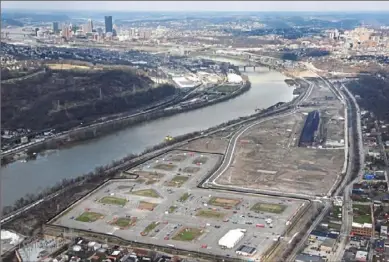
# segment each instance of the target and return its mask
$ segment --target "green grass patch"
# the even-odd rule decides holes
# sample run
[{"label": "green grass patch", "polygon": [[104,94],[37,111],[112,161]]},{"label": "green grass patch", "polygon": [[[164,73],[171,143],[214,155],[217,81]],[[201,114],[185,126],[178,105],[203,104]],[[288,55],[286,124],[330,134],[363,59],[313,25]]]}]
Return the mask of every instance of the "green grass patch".
[{"label": "green grass patch", "polygon": [[226,93],[231,93],[239,89],[239,86],[231,85],[222,85],[215,87],[215,91]]},{"label": "green grass patch", "polygon": [[136,221],[134,219],[128,218],[118,218],[117,220],[113,222],[113,224],[118,226],[122,228],[126,228],[131,226],[135,224]]},{"label": "green grass patch", "polygon": [[117,205],[124,206],[128,201],[126,199],[122,198],[115,197],[111,196],[106,196],[99,200],[100,203],[106,204]]},{"label": "green grass patch", "polygon": [[181,230],[171,239],[181,241],[191,241],[195,239],[196,239],[203,234],[203,230],[196,228],[185,228]]},{"label": "green grass patch", "polygon": [[102,214],[94,212],[85,212],[83,213],[74,220],[76,220],[82,222],[94,222],[104,217]]},{"label": "green grass patch", "polygon": [[330,229],[339,230],[341,229],[341,224],[333,223],[328,223],[328,226]]},{"label": "green grass patch", "polygon": [[353,204],[353,222],[364,224],[362,223],[372,223],[371,212],[371,210],[370,205],[363,205]]},{"label": "green grass patch", "polygon": [[204,217],[209,218],[213,218],[220,219],[225,218],[223,217],[227,214],[221,212],[208,209],[201,209],[203,210],[199,210],[196,214],[196,216]]},{"label": "green grass patch", "polygon": [[194,159],[192,163],[194,164],[201,163],[199,164],[204,164],[208,161],[208,157],[204,157],[205,156],[201,157],[197,157],[196,159]]},{"label": "green grass patch", "polygon": [[170,206],[168,210],[169,213],[173,213],[177,208],[177,206]]},{"label": "green grass patch", "polygon": [[158,164],[156,165],[152,168],[157,169],[168,171],[171,171],[177,167],[176,165],[170,164]]},{"label": "green grass patch", "polygon": [[159,224],[159,222],[153,222],[147,226],[144,230],[143,232],[146,234],[147,234],[156,228]]},{"label": "green grass patch", "polygon": [[240,200],[236,199],[226,198],[217,197],[213,197],[209,200],[208,204],[210,205],[217,206],[229,209],[234,207],[240,203]]},{"label": "green grass patch", "polygon": [[286,208],[288,206],[279,204],[273,204],[258,202],[251,208],[251,210],[258,213],[259,212],[266,212],[279,214],[283,212]]},{"label": "green grass patch", "polygon": [[192,195],[190,193],[184,193],[179,199],[178,201],[180,202],[184,202]]},{"label": "green grass patch", "polygon": [[130,192],[130,193],[135,195],[149,197],[156,198],[160,198],[160,196],[155,190],[151,189],[145,189],[143,190],[139,190]]},{"label": "green grass patch", "polygon": [[189,178],[185,176],[178,175],[176,176],[170,181],[169,181],[167,185],[173,187],[181,187]]}]

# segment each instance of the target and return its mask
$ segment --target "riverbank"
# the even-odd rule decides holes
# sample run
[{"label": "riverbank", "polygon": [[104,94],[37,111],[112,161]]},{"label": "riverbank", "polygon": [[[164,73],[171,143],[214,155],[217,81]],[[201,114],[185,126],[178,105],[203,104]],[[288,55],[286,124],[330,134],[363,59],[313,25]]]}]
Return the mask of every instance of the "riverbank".
[{"label": "riverbank", "polygon": [[[172,105],[172,102],[167,103],[159,107],[129,117],[116,119],[112,119],[106,122],[84,127],[81,129],[71,130],[62,135],[53,137],[32,145],[22,149],[26,151],[27,159],[31,160],[35,159],[37,154],[43,151],[58,149],[75,145],[75,144],[100,137],[128,127],[148,121],[154,120],[197,109],[213,105],[217,103],[224,102],[236,97],[242,94],[250,89],[251,85],[250,81],[246,80],[239,89],[232,93],[209,101],[193,104],[183,107],[166,110],[168,106]],[[16,151],[11,154],[6,155],[2,155],[2,165],[5,165],[17,160],[14,156],[21,151]]]},{"label": "riverbank", "polygon": [[[34,198],[39,199],[44,199],[37,205],[32,204],[30,209],[26,201],[22,204],[27,205],[23,212],[9,209],[5,210],[11,213],[16,211],[21,213],[12,215],[5,223],[4,228],[17,231],[26,235],[31,235],[37,227],[44,223],[53,217],[59,212],[80,199],[102,183],[128,169],[156,157],[158,155],[163,154],[174,148],[179,147],[189,142],[218,132],[223,129],[241,125],[264,117],[283,112],[291,108],[298,98],[294,98],[291,102],[274,105],[258,113],[232,120],[208,129],[203,132],[199,131],[181,136],[148,149],[139,155],[132,155],[115,162],[108,166],[100,167],[93,172],[80,176],[76,179],[64,181],[52,189],[51,192],[47,191],[46,196],[42,194]],[[29,201],[33,202],[35,199],[31,197]],[[38,219],[36,214],[41,214]]]}]

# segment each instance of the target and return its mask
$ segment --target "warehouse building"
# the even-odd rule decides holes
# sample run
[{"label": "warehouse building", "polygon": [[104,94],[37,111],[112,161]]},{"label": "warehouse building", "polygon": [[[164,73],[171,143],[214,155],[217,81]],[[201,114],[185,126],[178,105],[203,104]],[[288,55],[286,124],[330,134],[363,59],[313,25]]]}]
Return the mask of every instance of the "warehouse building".
[{"label": "warehouse building", "polygon": [[219,240],[218,244],[223,248],[231,249],[235,247],[238,242],[243,239],[244,236],[246,231],[245,229],[233,229],[229,231]]},{"label": "warehouse building", "polygon": [[255,254],[257,250],[256,249],[256,248],[244,245],[242,245],[237,249],[236,253],[237,255],[246,256],[251,256]]},{"label": "warehouse building", "polygon": [[315,110],[315,111],[310,112],[307,117],[300,137],[299,143],[299,147],[308,146],[312,146],[315,140],[315,137],[317,133],[320,121],[320,116],[319,111]]}]

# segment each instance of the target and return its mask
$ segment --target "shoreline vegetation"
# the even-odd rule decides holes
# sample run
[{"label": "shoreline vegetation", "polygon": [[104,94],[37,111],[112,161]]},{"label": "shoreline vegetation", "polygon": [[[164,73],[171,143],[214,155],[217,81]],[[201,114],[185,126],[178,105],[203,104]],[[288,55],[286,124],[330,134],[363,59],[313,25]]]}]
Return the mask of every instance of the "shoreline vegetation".
[{"label": "shoreline vegetation", "polygon": [[[243,86],[235,92],[213,100],[192,105],[185,107],[164,111],[166,110],[157,110],[136,116],[123,119],[113,119],[113,121],[106,122],[96,126],[87,127],[81,130],[70,130],[67,134],[52,138],[35,145],[33,145],[26,149],[27,159],[32,160],[36,158],[38,153],[49,150],[56,150],[66,146],[70,146],[106,135],[144,122],[158,119],[186,112],[229,100],[238,96],[248,91],[251,87],[250,81],[247,78]],[[8,155],[2,157],[1,165],[3,166],[16,161],[15,157],[16,153]]]},{"label": "shoreline vegetation", "polygon": [[[197,131],[179,136],[169,141],[165,141],[152,147],[145,149],[141,154],[130,154],[119,160],[115,160],[110,164],[104,166],[96,167],[94,171],[82,175],[76,178],[64,179],[53,186],[49,187],[37,194],[28,194],[18,200],[12,205],[3,207],[3,215],[12,215],[12,213],[41,199],[46,199],[44,204],[40,204],[32,208],[33,212],[22,213],[16,218],[4,223],[4,227],[28,235],[32,233],[36,228],[39,225],[50,219],[73,203],[85,196],[89,192],[103,183],[103,182],[113,178],[119,173],[161,154],[165,153],[175,147],[180,143],[187,140],[198,139],[202,134],[211,132],[247,120],[264,116],[285,103],[280,102],[268,108],[260,111],[249,116],[241,117],[201,131]],[[152,156],[147,155],[154,152]],[[247,88],[251,87],[248,84]],[[52,198],[50,196],[55,194]]]}]

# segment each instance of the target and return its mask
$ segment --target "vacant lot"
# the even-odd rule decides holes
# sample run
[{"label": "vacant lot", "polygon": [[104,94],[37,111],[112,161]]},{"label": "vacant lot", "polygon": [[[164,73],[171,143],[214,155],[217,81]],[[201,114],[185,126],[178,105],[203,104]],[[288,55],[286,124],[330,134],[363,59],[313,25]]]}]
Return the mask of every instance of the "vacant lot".
[{"label": "vacant lot", "polygon": [[99,200],[100,203],[113,205],[117,205],[124,206],[128,201],[126,199],[122,198],[115,197],[111,196],[106,196]]},{"label": "vacant lot", "polygon": [[213,197],[209,200],[208,204],[215,206],[218,206],[229,209],[234,207],[240,203],[240,200],[236,199],[221,198],[217,197]]},{"label": "vacant lot", "polygon": [[94,212],[85,212],[80,215],[80,216],[76,218],[77,221],[84,222],[94,222],[98,220],[98,219],[102,219],[104,216],[102,214]]},{"label": "vacant lot", "polygon": [[274,204],[264,203],[258,202],[260,203],[256,203],[251,209],[252,211],[259,212],[267,212],[280,214],[281,213],[286,209],[286,205]]},{"label": "vacant lot", "polygon": [[270,120],[248,129],[241,137],[237,143],[232,163],[223,175],[219,177],[217,182],[221,184],[251,188],[259,190],[311,195],[323,195],[328,193],[335,183],[337,176],[341,173],[344,161],[344,150],[333,150],[314,148],[300,148],[296,146],[305,118],[304,114],[295,114],[288,116]]},{"label": "vacant lot", "polygon": [[178,175],[176,176],[172,179],[172,180],[167,183],[168,186],[173,187],[181,187],[189,178],[185,176]]},{"label": "vacant lot", "polygon": [[152,168],[157,169],[168,171],[171,171],[177,167],[176,165],[170,164],[166,164],[160,163],[162,164],[157,164]]},{"label": "vacant lot", "polygon": [[212,218],[223,219],[226,214],[221,212],[208,209],[202,209],[204,210],[199,210],[196,214],[196,216],[204,217],[208,218]]},{"label": "vacant lot", "polygon": [[196,239],[201,235],[203,234],[203,230],[196,228],[184,228],[178,232],[172,239],[174,240],[185,241],[191,241]]},{"label": "vacant lot", "polygon": [[201,169],[198,167],[185,167],[183,170],[183,172],[190,173],[196,173]]},{"label": "vacant lot", "polygon": [[85,70],[92,70],[93,68],[88,66],[82,65],[64,64],[46,64],[50,69],[57,70],[72,70],[76,69]]},{"label": "vacant lot", "polygon": [[369,205],[361,205],[353,204],[353,222],[364,224],[362,223],[372,223],[371,209]]},{"label": "vacant lot", "polygon": [[135,195],[149,197],[156,198],[160,198],[160,195],[153,189],[142,189],[144,190],[139,190],[130,192],[130,194],[134,194]]},{"label": "vacant lot", "polygon": [[154,209],[157,205],[158,204],[142,201],[141,200],[138,206],[138,209],[143,210],[153,211]]}]

